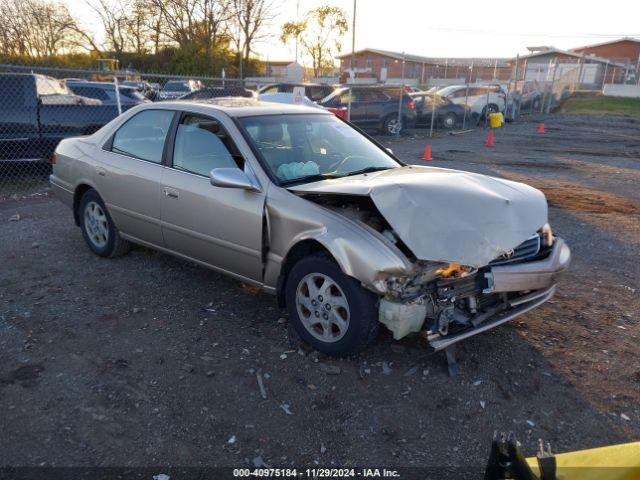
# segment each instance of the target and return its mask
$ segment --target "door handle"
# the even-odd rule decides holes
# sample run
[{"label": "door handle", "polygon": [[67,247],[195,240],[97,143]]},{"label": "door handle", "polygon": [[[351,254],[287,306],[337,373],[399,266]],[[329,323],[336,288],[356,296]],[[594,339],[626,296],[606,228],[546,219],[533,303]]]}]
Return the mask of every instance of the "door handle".
[{"label": "door handle", "polygon": [[95,170],[97,174],[101,176],[105,176],[106,174],[106,170],[104,168],[100,167],[96,167]]},{"label": "door handle", "polygon": [[179,194],[177,190],[172,188],[166,187],[164,187],[164,192],[165,196],[172,198],[178,198],[179,196]]}]

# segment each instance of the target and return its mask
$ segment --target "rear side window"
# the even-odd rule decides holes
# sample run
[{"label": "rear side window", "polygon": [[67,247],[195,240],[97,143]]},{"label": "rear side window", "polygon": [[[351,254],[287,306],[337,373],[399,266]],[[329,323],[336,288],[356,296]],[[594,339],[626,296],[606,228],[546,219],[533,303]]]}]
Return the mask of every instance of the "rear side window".
[{"label": "rear side window", "polygon": [[113,138],[111,150],[115,153],[126,155],[158,164],[162,163],[162,156],[166,137],[170,127],[174,112],[167,110],[146,110],[135,115],[122,125],[116,132]]},{"label": "rear side window", "polygon": [[177,128],[173,156],[173,168],[208,177],[212,169],[219,168],[237,168],[243,166],[243,162],[238,150],[225,129],[220,124],[216,119],[189,114],[184,116]]}]

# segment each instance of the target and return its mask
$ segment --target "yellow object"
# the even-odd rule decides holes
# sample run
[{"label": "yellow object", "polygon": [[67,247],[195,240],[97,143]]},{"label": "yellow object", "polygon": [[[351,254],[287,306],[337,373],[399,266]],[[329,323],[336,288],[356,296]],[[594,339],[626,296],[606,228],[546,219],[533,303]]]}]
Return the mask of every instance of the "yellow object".
[{"label": "yellow object", "polygon": [[493,128],[500,128],[504,122],[503,114],[501,113],[490,113],[489,115],[489,119],[490,127]]},{"label": "yellow object", "polygon": [[[557,480],[636,480],[640,479],[640,442],[635,442],[592,449],[558,454],[555,455],[557,468],[556,473]],[[540,475],[536,457],[525,459],[535,474]]]}]

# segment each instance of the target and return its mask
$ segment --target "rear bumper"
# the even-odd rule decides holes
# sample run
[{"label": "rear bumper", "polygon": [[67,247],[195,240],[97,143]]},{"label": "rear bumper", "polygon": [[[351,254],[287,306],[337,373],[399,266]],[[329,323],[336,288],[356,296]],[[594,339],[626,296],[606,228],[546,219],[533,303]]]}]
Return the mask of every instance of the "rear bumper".
[{"label": "rear bumper", "polygon": [[69,207],[73,209],[74,192],[61,182],[54,174],[49,176],[49,181],[52,191],[56,197]]}]

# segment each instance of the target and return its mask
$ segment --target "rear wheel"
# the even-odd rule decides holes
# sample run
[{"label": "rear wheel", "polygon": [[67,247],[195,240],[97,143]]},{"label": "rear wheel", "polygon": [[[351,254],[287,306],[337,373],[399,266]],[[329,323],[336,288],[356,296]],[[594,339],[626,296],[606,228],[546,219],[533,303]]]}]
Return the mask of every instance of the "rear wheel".
[{"label": "rear wheel", "polygon": [[125,254],[130,250],[130,243],[121,238],[110,216],[104,203],[95,190],[88,190],[81,198],[79,206],[79,217],[81,230],[86,243],[93,252],[98,255],[104,257],[113,257]]},{"label": "rear wheel", "polygon": [[391,114],[393,115],[388,115],[385,119],[383,123],[383,133],[387,135],[396,135],[400,133],[402,129],[403,125],[403,119],[398,119],[397,115]]},{"label": "rear wheel", "polygon": [[345,356],[358,353],[374,340],[378,331],[378,324],[376,304],[378,296],[366,290],[354,279],[344,274],[336,263],[326,255],[314,254],[303,259],[294,265],[287,278],[285,289],[287,309],[293,326],[302,339],[317,350],[332,356]]},{"label": "rear wheel", "polygon": [[452,129],[456,126],[457,122],[457,116],[456,114],[451,112],[452,113],[447,113],[442,119],[442,126],[446,129]]}]

